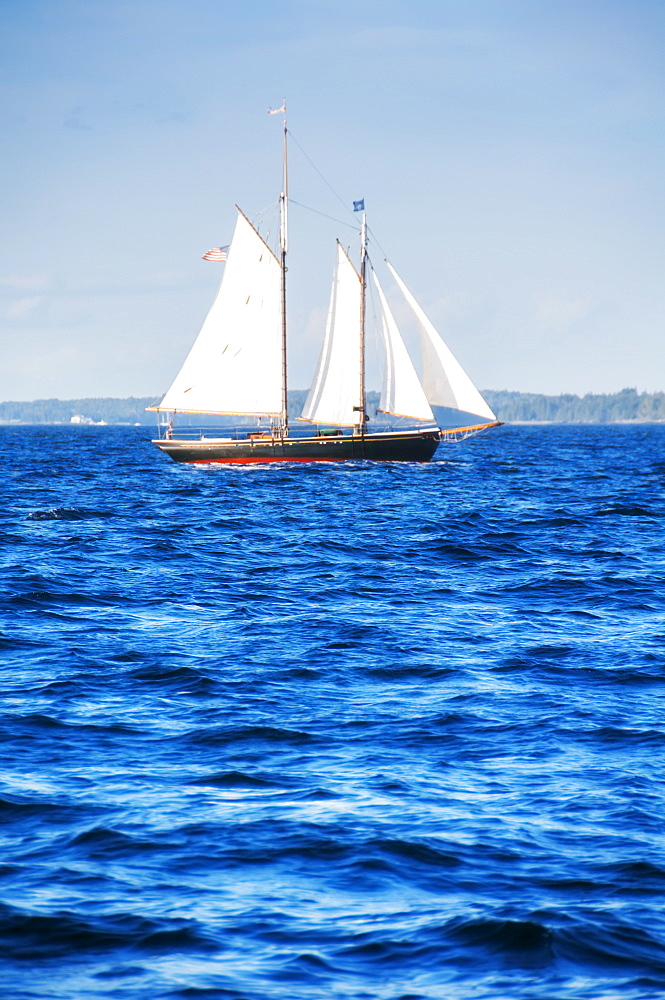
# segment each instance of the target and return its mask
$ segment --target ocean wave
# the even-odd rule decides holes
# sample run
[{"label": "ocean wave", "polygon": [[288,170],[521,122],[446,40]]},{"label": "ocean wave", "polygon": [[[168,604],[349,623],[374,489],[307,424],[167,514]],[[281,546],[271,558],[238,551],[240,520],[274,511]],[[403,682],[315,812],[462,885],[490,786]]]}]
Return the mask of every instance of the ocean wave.
[{"label": "ocean wave", "polygon": [[26,520],[33,521],[79,521],[94,518],[106,518],[110,515],[105,512],[79,507],[57,507],[53,508],[38,510],[34,511],[27,515]]},{"label": "ocean wave", "polygon": [[[81,437],[59,429],[0,428],[22,466],[10,469],[0,524],[0,647],[5,660],[0,705],[0,811],[2,843],[0,934],[3,995],[16,999],[224,997],[228,1000],[441,1000],[543,1000],[654,1000],[665,992],[665,921],[660,903],[665,881],[662,841],[665,651],[661,524],[665,505],[654,478],[664,452],[665,428],[608,430],[515,428],[443,450],[429,467],[371,464],[203,470],[167,465],[139,428],[97,428],[82,456]],[[53,462],[43,468],[45,437]]]}]

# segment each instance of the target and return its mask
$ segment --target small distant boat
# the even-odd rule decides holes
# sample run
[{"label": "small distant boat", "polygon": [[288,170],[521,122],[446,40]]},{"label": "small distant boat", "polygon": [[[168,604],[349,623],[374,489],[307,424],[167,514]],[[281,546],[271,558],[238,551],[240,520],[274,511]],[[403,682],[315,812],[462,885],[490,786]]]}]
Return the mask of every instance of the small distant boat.
[{"label": "small distant boat", "polygon": [[[361,212],[359,268],[355,267],[339,240],[324,341],[319,363],[298,424],[289,421],[287,406],[287,332],[286,297],[288,196],[286,115],[284,106],[284,168],[280,210],[279,254],[274,253],[240,208],[232,242],[216,259],[227,259],[220,288],[202,328],[183,365],[160,404],[149,408],[168,415],[154,444],[175,461],[189,463],[248,463],[365,460],[429,462],[443,437],[460,438],[500,423],[392,266],[386,264],[414,314],[420,334],[424,379],[418,376],[367,253],[367,228],[364,202],[354,203],[354,210]],[[365,325],[368,269],[376,289],[385,358],[379,412],[401,418],[396,429],[389,425],[372,427],[366,404],[365,371]],[[229,415],[260,418],[257,427],[221,431],[176,429],[177,414]],[[461,427],[439,427],[432,407],[444,407],[465,414]]]}]

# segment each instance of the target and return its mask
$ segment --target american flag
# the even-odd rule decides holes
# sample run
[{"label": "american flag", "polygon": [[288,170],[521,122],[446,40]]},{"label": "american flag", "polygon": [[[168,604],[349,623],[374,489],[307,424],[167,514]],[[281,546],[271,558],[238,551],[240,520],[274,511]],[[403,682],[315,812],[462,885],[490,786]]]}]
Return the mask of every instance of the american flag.
[{"label": "american flag", "polygon": [[220,247],[216,247],[209,250],[202,256],[202,259],[210,261],[223,262],[227,261],[227,252],[229,248],[229,245]]}]

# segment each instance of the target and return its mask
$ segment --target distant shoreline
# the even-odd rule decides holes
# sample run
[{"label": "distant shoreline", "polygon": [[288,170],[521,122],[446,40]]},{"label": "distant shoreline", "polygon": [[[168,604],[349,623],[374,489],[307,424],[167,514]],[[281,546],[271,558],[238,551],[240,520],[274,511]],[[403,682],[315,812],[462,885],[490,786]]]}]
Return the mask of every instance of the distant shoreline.
[{"label": "distant shoreline", "polygon": [[[587,394],[583,396],[564,394],[557,396],[509,391],[484,390],[483,395],[500,420],[507,424],[521,425],[580,424],[629,425],[665,422],[665,392],[640,393],[635,389],[628,388],[612,394]],[[0,426],[41,425],[101,426],[105,425],[154,427],[157,421],[155,413],[146,413],[146,407],[156,403],[154,397],[90,397],[66,400],[54,399],[0,402]],[[307,394],[307,390],[290,390],[289,395],[289,417],[296,419],[302,410]],[[379,404],[379,393],[368,392],[367,398],[371,418]],[[191,415],[183,419],[191,426],[210,423],[210,419]],[[440,426],[452,426],[455,422],[448,423],[449,411],[443,411],[444,417]]]},{"label": "distant shoreline", "polygon": [[533,426],[589,426],[593,425],[602,426],[622,426],[626,425],[631,426],[665,423],[665,418],[657,419],[647,419],[635,418],[633,419],[599,420],[508,420],[501,421],[506,425],[515,426],[522,426],[526,425]]},{"label": "distant shoreline", "polygon": [[[502,426],[530,426],[535,427],[570,426],[602,426],[609,427],[632,426],[643,426],[661,424],[665,424],[665,419],[624,419],[615,421],[591,420],[580,421],[566,420],[504,420],[500,422]],[[70,422],[53,420],[53,421],[7,420],[0,419],[0,428],[7,427],[66,427],[71,428],[84,427],[88,428],[139,427],[145,428],[156,427],[156,422],[152,424],[144,422],[112,421],[95,422],[74,424]]]}]

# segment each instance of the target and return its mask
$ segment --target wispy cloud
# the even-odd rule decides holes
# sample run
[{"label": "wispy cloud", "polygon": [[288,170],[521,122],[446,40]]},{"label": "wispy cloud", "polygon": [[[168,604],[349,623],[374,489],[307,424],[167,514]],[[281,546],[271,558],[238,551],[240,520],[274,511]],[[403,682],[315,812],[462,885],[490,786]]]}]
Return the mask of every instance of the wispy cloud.
[{"label": "wispy cloud", "polygon": [[535,303],[535,318],[539,327],[550,331],[557,330],[561,331],[566,330],[579,321],[589,316],[593,312],[594,304],[588,297],[572,296],[568,294],[547,292],[536,296]]},{"label": "wispy cloud", "polygon": [[65,127],[83,131],[92,131],[92,126],[84,120],[86,108],[78,106],[73,108],[65,118],[63,123]]},{"label": "wispy cloud", "polygon": [[45,296],[41,295],[25,297],[16,300],[6,309],[6,318],[12,320],[19,320],[28,317],[37,310],[44,300]]},{"label": "wispy cloud", "polygon": [[41,274],[19,275],[14,275],[0,276],[0,290],[17,291],[44,291],[50,288],[52,283],[52,279],[50,275],[46,273]]}]

